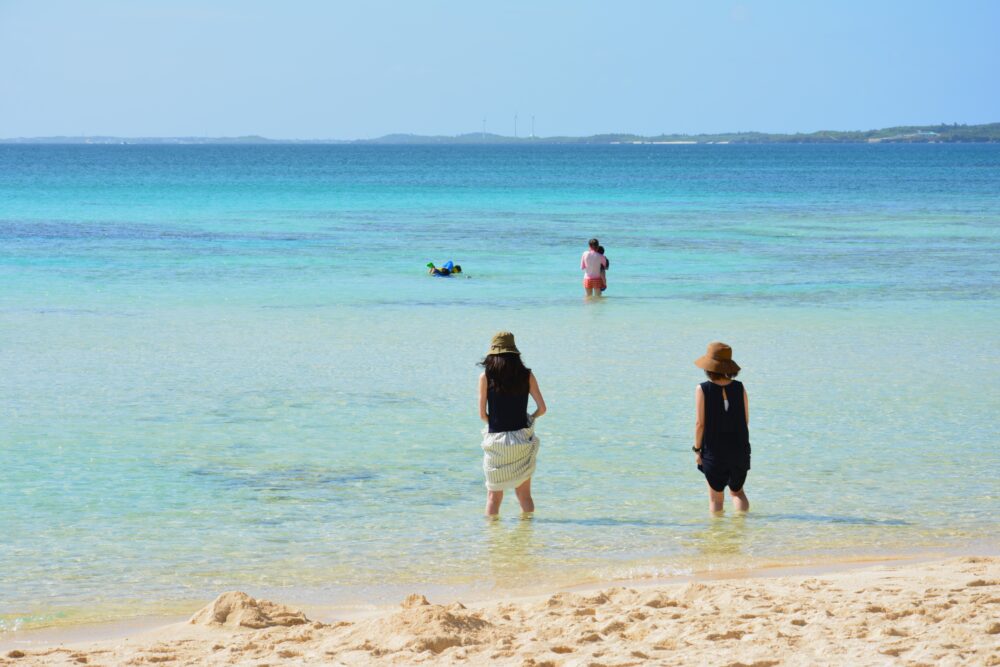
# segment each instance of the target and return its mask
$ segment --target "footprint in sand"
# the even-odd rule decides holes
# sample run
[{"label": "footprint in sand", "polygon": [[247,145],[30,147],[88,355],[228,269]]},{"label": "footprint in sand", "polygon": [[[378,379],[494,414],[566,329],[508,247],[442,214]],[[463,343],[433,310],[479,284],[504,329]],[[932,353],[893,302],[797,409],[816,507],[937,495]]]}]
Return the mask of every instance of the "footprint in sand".
[{"label": "footprint in sand", "polygon": [[601,633],[606,635],[609,634],[622,631],[627,627],[626,624],[620,621],[613,621],[601,629]]},{"label": "footprint in sand", "polygon": [[566,605],[567,601],[567,596],[562,593],[558,593],[551,596],[545,603],[547,607],[551,608],[558,607],[562,607]]},{"label": "footprint in sand", "polygon": [[646,600],[643,605],[648,607],[655,608],[676,607],[680,606],[678,602],[669,598],[664,595],[656,595]]},{"label": "footprint in sand", "polygon": [[595,595],[587,597],[584,597],[582,601],[587,604],[596,605],[601,605],[606,603],[610,601],[610,598],[602,592]]}]

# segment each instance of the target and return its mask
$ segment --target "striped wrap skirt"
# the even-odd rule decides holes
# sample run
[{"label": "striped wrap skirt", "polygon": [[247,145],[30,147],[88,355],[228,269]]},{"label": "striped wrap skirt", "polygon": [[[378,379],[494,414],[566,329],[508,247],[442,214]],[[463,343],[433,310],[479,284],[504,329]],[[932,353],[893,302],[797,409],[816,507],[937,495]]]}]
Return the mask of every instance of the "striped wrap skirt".
[{"label": "striped wrap skirt", "polygon": [[537,453],[540,445],[540,440],[535,434],[533,421],[529,416],[527,427],[516,431],[491,433],[484,427],[482,446],[484,453],[483,466],[486,488],[490,491],[499,491],[513,489],[522,484],[532,476],[535,470]]}]

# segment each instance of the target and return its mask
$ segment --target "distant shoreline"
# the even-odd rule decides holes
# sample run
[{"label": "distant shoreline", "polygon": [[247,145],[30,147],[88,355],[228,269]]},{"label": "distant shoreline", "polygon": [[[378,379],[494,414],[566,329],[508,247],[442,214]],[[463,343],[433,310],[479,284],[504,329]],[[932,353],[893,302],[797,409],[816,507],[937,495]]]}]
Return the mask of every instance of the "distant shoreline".
[{"label": "distant shoreline", "polygon": [[233,137],[142,137],[88,136],[21,137],[0,139],[0,144],[97,145],[397,145],[618,145],[765,144],[869,144],[892,143],[1000,143],[1000,122],[977,125],[960,125],[900,126],[862,131],[823,131],[791,134],[748,132],[691,135],[685,134],[665,134],[650,136],[620,133],[599,134],[582,137],[559,136],[549,137],[515,137],[486,133],[471,133],[452,136],[430,136],[410,134],[391,134],[376,138],[351,140],[329,139],[273,139],[256,135]]}]

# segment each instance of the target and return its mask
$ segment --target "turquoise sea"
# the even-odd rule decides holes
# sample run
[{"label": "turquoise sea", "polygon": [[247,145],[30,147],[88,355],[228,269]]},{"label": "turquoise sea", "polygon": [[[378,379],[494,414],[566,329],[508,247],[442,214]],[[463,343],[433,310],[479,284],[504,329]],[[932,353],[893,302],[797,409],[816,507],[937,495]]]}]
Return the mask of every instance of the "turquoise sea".
[{"label": "turquoise sea", "polygon": [[[1000,145],[403,146],[4,146],[0,154],[0,631],[191,610],[220,591],[239,589],[291,603],[344,606],[389,603],[412,591],[443,597],[503,594],[582,582],[923,553],[997,551],[1000,520],[996,416],[1000,408]],[[498,522],[486,522],[476,399],[477,364],[496,329],[511,329],[550,406],[537,426],[542,443],[534,485],[537,513],[524,521],[509,497]],[[704,482],[692,463],[693,391],[702,376],[691,362],[716,338],[732,345],[751,399],[753,466],[746,488],[753,507],[746,517],[709,518]],[[590,236],[599,236],[612,263],[606,300],[584,303],[578,260]],[[452,259],[466,268],[466,279],[432,279],[422,267]]]}]

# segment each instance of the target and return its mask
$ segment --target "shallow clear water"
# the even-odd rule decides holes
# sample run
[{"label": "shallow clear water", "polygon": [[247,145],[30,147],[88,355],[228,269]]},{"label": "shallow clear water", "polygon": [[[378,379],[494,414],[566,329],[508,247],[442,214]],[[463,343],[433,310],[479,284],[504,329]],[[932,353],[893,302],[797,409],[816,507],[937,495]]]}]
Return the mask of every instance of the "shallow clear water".
[{"label": "shallow clear water", "polygon": [[[1000,321],[1000,146],[727,146],[431,147],[0,147],[0,625],[4,629],[163,611],[234,587],[291,601],[336,604],[392,601],[410,590],[467,595],[583,581],[940,549],[995,549],[1000,508],[994,416],[1000,406],[997,346]],[[484,521],[475,365],[497,329],[512,330],[549,403],[534,486],[538,512],[523,522],[509,497],[499,522]],[[692,362],[714,338],[733,344],[751,399],[750,515],[708,518],[704,485],[690,454],[694,386],[702,379]],[[588,236],[600,236],[612,261],[607,299],[584,304],[577,262]],[[469,278],[442,280],[423,276],[425,262],[449,259],[462,263]]]}]

